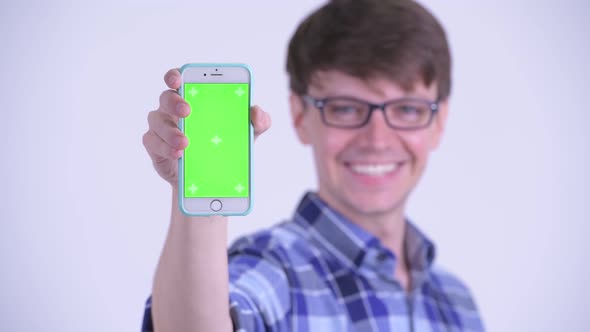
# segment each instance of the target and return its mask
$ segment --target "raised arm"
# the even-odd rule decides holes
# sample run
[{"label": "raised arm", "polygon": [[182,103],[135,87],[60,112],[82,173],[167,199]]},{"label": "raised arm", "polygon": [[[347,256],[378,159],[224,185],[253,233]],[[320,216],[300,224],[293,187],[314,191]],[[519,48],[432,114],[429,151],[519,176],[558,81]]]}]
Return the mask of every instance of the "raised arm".
[{"label": "raised arm", "polygon": [[[187,116],[190,112],[189,106],[176,92],[181,83],[180,72],[176,69],[172,69],[165,75],[164,80],[170,89],[161,93],[159,109],[148,114],[149,129],[143,136],[144,145],[158,174],[172,186],[172,205],[171,219],[166,240],[156,271],[152,292],[152,317],[155,330],[159,332],[172,331],[232,331],[232,326],[229,311],[229,305],[227,249],[227,218],[222,216],[200,217],[190,217],[183,214],[178,207],[178,159],[188,144],[188,140],[177,127],[178,119]],[[254,127],[255,139],[270,127],[270,116],[255,105],[251,110],[251,116]]]}]

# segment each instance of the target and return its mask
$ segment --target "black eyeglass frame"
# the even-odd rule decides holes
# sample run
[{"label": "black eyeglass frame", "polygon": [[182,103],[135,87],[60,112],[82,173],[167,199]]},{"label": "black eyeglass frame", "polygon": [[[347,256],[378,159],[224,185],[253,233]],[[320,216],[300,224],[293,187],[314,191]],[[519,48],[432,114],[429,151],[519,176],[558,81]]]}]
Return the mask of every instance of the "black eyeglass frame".
[{"label": "black eyeglass frame", "polygon": [[[383,111],[386,124],[392,129],[409,131],[414,130],[418,130],[426,128],[430,126],[435,116],[439,110],[439,100],[433,102],[426,99],[406,97],[390,100],[380,104],[376,104],[363,100],[351,97],[347,97],[343,96],[339,97],[329,97],[320,99],[307,95],[301,95],[303,101],[316,107],[320,112],[323,123],[327,126],[336,128],[349,129],[357,129],[366,125],[369,121],[374,110],[379,110]],[[427,122],[422,125],[407,127],[402,127],[391,124],[385,111],[386,107],[389,105],[399,103],[404,101],[419,102],[429,106],[430,111],[430,116]],[[356,125],[336,125],[327,121],[325,116],[324,109],[327,102],[332,100],[344,100],[353,101],[361,104],[365,104],[369,107],[369,111],[364,121]]]}]

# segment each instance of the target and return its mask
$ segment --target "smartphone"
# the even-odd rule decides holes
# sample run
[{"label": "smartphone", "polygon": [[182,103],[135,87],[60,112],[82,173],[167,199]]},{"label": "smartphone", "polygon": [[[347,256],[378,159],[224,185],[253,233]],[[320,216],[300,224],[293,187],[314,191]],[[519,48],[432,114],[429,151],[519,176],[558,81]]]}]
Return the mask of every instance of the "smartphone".
[{"label": "smartphone", "polygon": [[181,211],[188,215],[245,215],[250,212],[252,203],[251,170],[251,156],[253,133],[250,116],[251,82],[251,72],[248,66],[243,64],[186,64],[180,68],[182,82],[179,92],[190,106],[191,111],[190,115],[179,121],[179,128],[188,138],[188,145],[179,161],[179,203]]}]

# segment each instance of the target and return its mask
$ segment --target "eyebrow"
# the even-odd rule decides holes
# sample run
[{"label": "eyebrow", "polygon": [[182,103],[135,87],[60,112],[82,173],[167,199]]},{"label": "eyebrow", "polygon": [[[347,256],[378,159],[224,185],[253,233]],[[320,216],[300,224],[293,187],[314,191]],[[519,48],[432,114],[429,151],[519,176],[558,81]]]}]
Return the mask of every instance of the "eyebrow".
[{"label": "eyebrow", "polygon": [[[368,90],[381,97],[381,102],[378,102],[362,98],[355,93],[357,90],[353,89],[350,93],[343,93],[337,90],[333,91],[329,89],[330,85],[321,83],[322,79],[317,78],[323,76],[322,73],[316,73],[310,82],[307,93],[309,94],[309,88],[313,86],[319,89],[322,96],[320,99],[341,97],[352,98],[367,101],[373,103],[380,103],[384,100],[390,100],[406,98],[414,98],[430,100],[437,100],[437,94],[433,97],[431,97],[429,91],[432,86],[426,86],[427,91],[417,91],[416,86],[420,84],[420,82],[414,83],[414,87],[410,90],[403,89],[400,83],[384,78],[377,79],[375,78],[370,79],[356,78],[363,81]],[[375,85],[374,81],[379,80],[387,81],[396,85],[400,88],[403,94],[394,98],[386,98],[386,93]],[[327,87],[328,85],[328,90],[323,90]],[[432,84],[436,84],[434,81]]]}]

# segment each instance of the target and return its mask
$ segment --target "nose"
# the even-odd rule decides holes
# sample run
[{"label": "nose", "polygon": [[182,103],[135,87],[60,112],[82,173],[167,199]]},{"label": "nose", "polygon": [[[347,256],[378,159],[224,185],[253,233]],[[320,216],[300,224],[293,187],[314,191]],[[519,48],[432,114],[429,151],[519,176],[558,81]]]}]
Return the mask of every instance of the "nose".
[{"label": "nose", "polygon": [[390,146],[397,135],[395,129],[391,128],[386,122],[385,115],[383,111],[379,109],[375,109],[372,113],[370,118],[367,124],[363,128],[363,134],[366,139],[368,144],[377,149],[384,149]]}]

